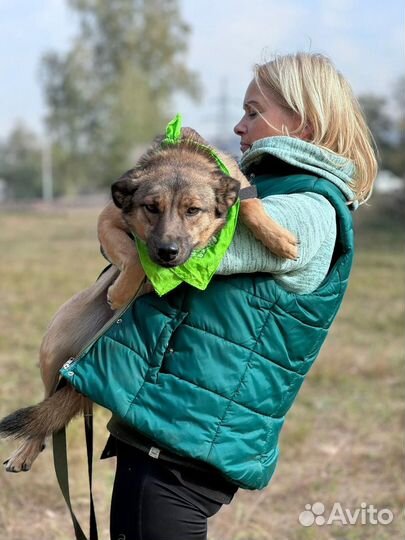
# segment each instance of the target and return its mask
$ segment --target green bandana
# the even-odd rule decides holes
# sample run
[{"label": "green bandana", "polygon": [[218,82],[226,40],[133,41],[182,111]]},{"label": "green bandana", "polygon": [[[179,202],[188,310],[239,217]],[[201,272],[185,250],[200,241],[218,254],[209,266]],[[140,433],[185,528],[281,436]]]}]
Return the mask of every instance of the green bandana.
[{"label": "green bandana", "polygon": [[[137,247],[143,269],[158,295],[161,296],[171,291],[183,282],[187,283],[201,290],[205,289],[218,268],[224,255],[232,241],[236,227],[240,203],[239,201],[229,209],[226,224],[217,237],[213,238],[210,244],[203,249],[194,251],[189,259],[183,264],[173,268],[163,268],[151,260],[145,243],[136,238]],[[166,129],[166,137],[163,142],[167,144],[178,144],[181,139],[181,129],[182,119],[178,113],[175,118],[169,123]],[[229,170],[216,153],[210,147],[194,142],[198,146],[203,148],[215,159],[219,167],[225,174],[230,175]]]}]

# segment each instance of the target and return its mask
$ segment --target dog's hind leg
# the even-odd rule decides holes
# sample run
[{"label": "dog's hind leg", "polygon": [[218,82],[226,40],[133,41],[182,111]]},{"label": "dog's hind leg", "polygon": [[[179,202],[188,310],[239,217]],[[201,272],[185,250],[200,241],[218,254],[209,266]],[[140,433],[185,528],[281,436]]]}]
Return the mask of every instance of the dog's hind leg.
[{"label": "dog's hind leg", "polygon": [[39,404],[17,410],[0,421],[0,435],[4,437],[11,437],[24,440],[21,446],[4,463],[6,470],[10,472],[17,472],[29,470],[33,462],[44,447],[45,438],[55,432],[60,430],[74,417],[82,412],[88,400],[67,384]]},{"label": "dog's hind leg", "polygon": [[[46,448],[46,438],[42,436],[26,438],[22,443],[10,456],[3,464],[7,472],[17,473],[22,471],[26,472],[30,470],[33,463],[41,452]],[[40,354],[40,359],[41,375],[44,386],[44,399],[48,398],[55,392],[59,379],[60,362],[55,359],[52,348],[47,348],[47,340],[45,336],[42,344]]]},{"label": "dog's hind leg", "polygon": [[[89,341],[114,314],[106,302],[107,290],[118,274],[118,270],[112,267],[101,276],[97,282],[87,289],[76,295],[62,306],[51,321],[40,348],[40,368],[45,390],[45,407],[40,405],[19,410],[0,421],[0,436],[24,439],[18,448],[4,463],[6,470],[10,472],[28,471],[40,452],[44,449],[46,436],[65,425],[70,419],[81,411],[86,400],[70,387],[63,388],[55,394],[59,376],[59,370],[68,359],[77,355]],[[43,408],[43,413],[38,415]]]},{"label": "dog's hind leg", "polygon": [[41,437],[37,438],[26,439],[11,455],[7,460],[3,463],[7,472],[14,472],[29,471],[33,463],[39,454],[45,447],[45,439]]}]

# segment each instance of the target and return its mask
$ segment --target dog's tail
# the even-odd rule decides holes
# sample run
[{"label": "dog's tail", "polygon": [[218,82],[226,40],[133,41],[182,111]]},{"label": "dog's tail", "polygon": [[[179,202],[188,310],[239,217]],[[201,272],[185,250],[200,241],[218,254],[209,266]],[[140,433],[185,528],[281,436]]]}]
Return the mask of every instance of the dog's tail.
[{"label": "dog's tail", "polygon": [[49,397],[36,405],[20,409],[12,413],[0,421],[0,437],[11,437],[17,439],[22,438],[45,437],[61,429],[75,416],[82,412],[85,406],[87,399],[73,389],[70,385],[66,385]]}]

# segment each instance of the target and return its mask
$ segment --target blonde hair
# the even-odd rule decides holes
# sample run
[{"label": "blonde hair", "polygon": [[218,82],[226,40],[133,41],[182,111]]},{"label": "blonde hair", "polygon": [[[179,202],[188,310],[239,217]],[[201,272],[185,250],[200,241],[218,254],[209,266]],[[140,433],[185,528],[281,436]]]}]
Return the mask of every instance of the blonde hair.
[{"label": "blonde hair", "polygon": [[255,81],[265,98],[267,90],[279,105],[296,114],[300,120],[300,126],[291,135],[302,132],[309,125],[311,129],[311,135],[306,140],[313,144],[327,149],[352,161],[356,170],[351,186],[359,203],[364,202],[370,197],[377,172],[377,164],[374,141],[357,100],[349,84],[328,58],[321,54],[299,53],[273,57],[271,61],[255,66]]}]

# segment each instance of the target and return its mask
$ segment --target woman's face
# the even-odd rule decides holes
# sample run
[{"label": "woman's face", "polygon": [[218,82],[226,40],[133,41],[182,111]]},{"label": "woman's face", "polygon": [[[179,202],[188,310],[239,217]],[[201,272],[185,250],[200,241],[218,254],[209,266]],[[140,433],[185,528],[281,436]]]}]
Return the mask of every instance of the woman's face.
[{"label": "woman's face", "polygon": [[[245,112],[242,118],[234,128],[234,132],[241,137],[240,146],[242,153],[249,149],[254,142],[260,139],[267,137],[284,135],[283,126],[291,133],[295,131],[300,125],[300,119],[296,114],[280,106],[270,94],[264,96],[253,79],[248,87],[245,95],[243,108]],[[305,138],[304,136],[299,138]]]}]

